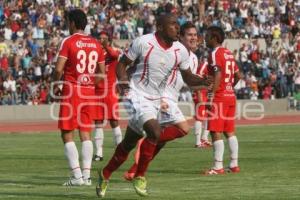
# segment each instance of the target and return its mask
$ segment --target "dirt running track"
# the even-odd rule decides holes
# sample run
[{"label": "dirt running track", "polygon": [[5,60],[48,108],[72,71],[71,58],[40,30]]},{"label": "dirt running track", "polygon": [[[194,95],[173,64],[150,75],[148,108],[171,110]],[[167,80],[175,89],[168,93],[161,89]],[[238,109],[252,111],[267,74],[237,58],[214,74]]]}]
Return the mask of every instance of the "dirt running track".
[{"label": "dirt running track", "polygon": [[[57,122],[53,121],[48,122],[0,122],[0,133],[22,133],[43,132],[49,132],[58,131],[57,126]],[[300,112],[299,115],[293,115],[271,116],[267,116],[260,120],[244,120],[246,119],[237,120],[236,122],[238,126],[249,125],[262,125],[295,124],[300,124]],[[125,121],[121,121],[120,124],[122,128],[126,128],[127,122]],[[193,123],[193,119],[188,121],[192,124]],[[108,124],[105,128],[109,128]]]}]

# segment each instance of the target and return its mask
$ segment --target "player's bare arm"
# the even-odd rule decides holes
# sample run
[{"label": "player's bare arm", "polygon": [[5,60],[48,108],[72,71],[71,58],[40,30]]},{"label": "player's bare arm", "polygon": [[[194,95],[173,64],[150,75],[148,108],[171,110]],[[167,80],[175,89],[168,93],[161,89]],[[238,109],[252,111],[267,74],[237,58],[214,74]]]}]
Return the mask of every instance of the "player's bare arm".
[{"label": "player's bare arm", "polygon": [[187,85],[193,89],[197,90],[200,89],[204,88],[210,85],[211,83],[210,79],[206,78],[201,78],[200,76],[193,74],[190,68],[186,69],[188,70],[180,70],[182,77],[184,81]]},{"label": "player's bare arm", "polygon": [[61,80],[61,78],[63,74],[64,67],[67,60],[67,58],[59,56],[56,63],[55,68],[53,75],[53,81],[57,81]]},{"label": "player's bare arm", "polygon": [[213,82],[212,90],[209,92],[213,95],[214,95],[218,88],[219,88],[221,80],[221,72],[218,66],[214,66]]},{"label": "player's bare arm", "polygon": [[105,73],[105,64],[103,61],[102,63],[98,63],[97,65],[97,69],[95,75],[95,84],[97,85],[100,81],[104,79]]},{"label": "player's bare arm", "polygon": [[[210,90],[208,90],[208,104],[210,104],[211,104],[214,97],[214,95],[219,87],[221,82],[221,72],[218,66],[214,66],[213,69],[214,70],[213,77],[212,89]],[[207,107],[210,111],[211,107],[210,105],[207,105]]]},{"label": "player's bare arm", "polygon": [[117,65],[116,72],[117,77],[119,84],[118,82],[118,86],[120,90],[120,94],[123,95],[129,88],[129,83],[128,76],[126,71],[126,67],[132,63],[132,62],[127,56],[123,55],[120,59],[120,60]]}]

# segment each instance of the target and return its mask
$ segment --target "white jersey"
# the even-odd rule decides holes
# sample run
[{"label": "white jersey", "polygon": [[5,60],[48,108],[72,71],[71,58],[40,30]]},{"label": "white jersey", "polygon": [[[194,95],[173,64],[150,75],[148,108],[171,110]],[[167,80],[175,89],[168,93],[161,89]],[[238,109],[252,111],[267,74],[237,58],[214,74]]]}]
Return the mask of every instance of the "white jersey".
[{"label": "white jersey", "polygon": [[[173,82],[173,84],[167,86],[166,91],[165,89],[164,97],[165,97],[172,101],[177,103],[180,93],[181,88],[183,87],[185,83],[184,82],[181,74],[180,71],[177,74],[176,81]],[[193,74],[196,74],[197,70],[198,63],[198,59],[196,55],[192,52],[190,50],[189,59],[189,65]]]},{"label": "white jersey", "polygon": [[149,34],[141,36],[135,39],[125,54],[130,60],[135,61],[137,60],[136,70],[132,74],[130,82],[130,88],[135,92],[147,98],[155,99],[162,98],[165,90],[167,86],[172,85],[177,80],[177,76],[179,69],[184,70],[188,69],[190,65],[189,54],[186,48],[179,42],[173,42],[172,46],[168,48],[164,48],[159,41],[155,34]]}]

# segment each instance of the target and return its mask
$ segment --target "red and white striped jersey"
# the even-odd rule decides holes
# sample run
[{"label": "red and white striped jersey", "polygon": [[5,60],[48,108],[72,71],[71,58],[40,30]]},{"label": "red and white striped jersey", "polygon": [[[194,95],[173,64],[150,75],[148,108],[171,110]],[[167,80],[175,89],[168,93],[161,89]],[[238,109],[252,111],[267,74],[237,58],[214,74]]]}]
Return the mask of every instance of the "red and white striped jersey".
[{"label": "red and white striped jersey", "polygon": [[164,92],[168,85],[172,85],[177,80],[179,69],[185,70],[189,68],[190,66],[189,54],[187,50],[179,41],[173,42],[172,46],[168,47],[164,46],[160,41],[156,34],[148,34],[137,38],[133,42],[125,54],[131,61],[139,60],[136,66],[136,70],[132,74],[131,78],[130,83],[131,90],[133,90],[139,94],[149,98],[160,98],[164,96]]}]

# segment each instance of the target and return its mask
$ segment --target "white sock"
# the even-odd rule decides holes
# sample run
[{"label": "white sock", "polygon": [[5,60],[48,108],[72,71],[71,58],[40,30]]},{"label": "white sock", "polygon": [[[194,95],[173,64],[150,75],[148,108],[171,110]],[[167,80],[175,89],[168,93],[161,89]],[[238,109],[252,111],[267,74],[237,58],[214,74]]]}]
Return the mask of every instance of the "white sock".
[{"label": "white sock", "polygon": [[104,139],[103,130],[102,128],[95,128],[95,134],[94,139],[95,139],[96,155],[102,157],[103,157],[103,143]]},{"label": "white sock", "polygon": [[231,159],[230,166],[231,168],[234,167],[238,166],[238,141],[236,136],[232,136],[228,138],[228,142],[229,146]]},{"label": "white sock", "polygon": [[121,143],[122,139],[122,133],[120,127],[120,126],[115,127],[117,128],[112,128],[112,129],[114,136],[114,142],[116,146],[120,143]]},{"label": "white sock", "polygon": [[195,141],[196,139],[195,143],[196,145],[200,145],[201,134],[202,130],[202,123],[201,121],[197,121],[196,119],[195,124],[194,130],[195,136]]},{"label": "white sock", "polygon": [[92,161],[93,153],[93,144],[91,140],[87,140],[82,142],[82,158],[83,178],[86,179],[90,178],[90,173]]},{"label": "white sock", "polygon": [[204,121],[204,125],[203,130],[204,128],[203,133],[201,139],[204,140],[208,140],[209,130],[207,130],[208,122],[207,120]]},{"label": "white sock", "polygon": [[214,167],[212,168],[219,170],[217,169],[222,169],[223,167],[223,160],[224,148],[224,144],[223,140],[218,140],[214,142],[213,142],[214,158]]},{"label": "white sock", "polygon": [[80,169],[79,158],[78,151],[75,142],[71,141],[73,142],[69,142],[65,143],[64,148],[64,152],[69,164],[70,169],[72,170],[73,176],[77,179],[82,177],[81,168]]}]

